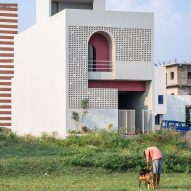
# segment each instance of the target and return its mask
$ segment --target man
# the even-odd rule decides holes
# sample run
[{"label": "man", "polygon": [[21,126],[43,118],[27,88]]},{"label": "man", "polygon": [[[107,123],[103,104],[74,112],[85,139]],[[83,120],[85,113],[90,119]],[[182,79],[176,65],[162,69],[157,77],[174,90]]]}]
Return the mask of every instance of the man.
[{"label": "man", "polygon": [[160,180],[160,176],[162,169],[162,163],[163,157],[161,151],[156,147],[155,147],[151,146],[153,147],[149,147],[144,151],[144,155],[146,159],[147,168],[149,168],[150,160],[150,159],[152,160],[153,168],[153,181],[154,189],[158,189],[157,188],[159,185]]}]

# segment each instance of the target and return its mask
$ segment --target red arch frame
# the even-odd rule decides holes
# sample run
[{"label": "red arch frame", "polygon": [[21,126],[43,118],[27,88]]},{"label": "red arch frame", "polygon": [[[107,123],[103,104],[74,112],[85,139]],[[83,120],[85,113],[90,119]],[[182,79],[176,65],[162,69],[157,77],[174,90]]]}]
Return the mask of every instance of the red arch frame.
[{"label": "red arch frame", "polygon": [[[90,38],[89,43],[94,49],[95,50],[94,55],[93,61],[89,60],[89,58],[88,57],[89,63],[91,63],[89,67],[93,68],[93,71],[100,72],[109,72],[110,70],[110,48],[108,39],[104,36],[98,32],[95,32]],[[91,66],[92,65],[94,66]]]}]

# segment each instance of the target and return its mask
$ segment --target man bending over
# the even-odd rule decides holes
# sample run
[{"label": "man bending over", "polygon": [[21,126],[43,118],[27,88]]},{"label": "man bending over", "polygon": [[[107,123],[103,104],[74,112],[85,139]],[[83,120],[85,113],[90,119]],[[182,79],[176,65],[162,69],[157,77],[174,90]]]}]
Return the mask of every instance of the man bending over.
[{"label": "man bending over", "polygon": [[153,168],[153,181],[154,189],[157,189],[159,185],[160,180],[160,176],[162,169],[162,163],[163,157],[161,151],[156,147],[149,147],[144,151],[144,155],[146,159],[147,168],[149,168],[150,160],[150,159],[152,160]]}]

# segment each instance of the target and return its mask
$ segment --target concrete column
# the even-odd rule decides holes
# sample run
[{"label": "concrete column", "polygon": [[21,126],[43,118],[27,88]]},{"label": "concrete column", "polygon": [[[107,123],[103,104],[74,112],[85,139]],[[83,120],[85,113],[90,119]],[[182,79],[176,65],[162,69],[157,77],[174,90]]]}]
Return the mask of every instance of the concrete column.
[{"label": "concrete column", "polygon": [[44,22],[46,22],[51,15],[51,0],[36,0],[36,23],[38,24]]}]

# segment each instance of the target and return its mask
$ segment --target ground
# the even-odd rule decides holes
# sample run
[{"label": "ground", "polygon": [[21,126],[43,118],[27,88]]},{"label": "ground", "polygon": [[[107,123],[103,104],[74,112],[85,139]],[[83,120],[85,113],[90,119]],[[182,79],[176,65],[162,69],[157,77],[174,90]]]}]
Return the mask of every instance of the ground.
[{"label": "ground", "polygon": [[82,136],[71,136],[66,139],[58,139],[45,135],[41,137],[37,138],[30,136],[25,136],[21,137],[11,133],[5,134],[0,132],[0,191],[90,191],[135,191],[146,190],[144,183],[139,190],[138,185],[138,173],[141,167],[145,167],[146,163],[143,154],[144,149],[151,143],[155,143],[162,151],[164,155],[163,166],[163,172],[161,178],[160,190],[169,191],[173,191],[177,190],[184,191],[189,191],[191,187],[190,181],[191,165],[191,142],[187,141],[179,133],[162,131],[137,136],[133,138],[125,138],[117,132],[98,131]]},{"label": "ground", "polygon": [[[52,175],[46,174],[38,176],[39,175],[33,176],[35,175],[29,176],[30,175],[24,176],[21,175],[16,177],[10,176],[0,177],[0,190],[3,191],[64,191],[123,191],[135,191],[146,190],[144,185],[142,184],[140,190],[138,187],[138,172],[112,172],[87,168],[71,167],[66,167],[64,174],[60,175]],[[182,173],[178,174],[174,173],[169,174],[163,173],[161,179],[161,184],[159,190],[168,191],[180,190],[181,191],[190,191],[190,174],[186,174]]]}]

